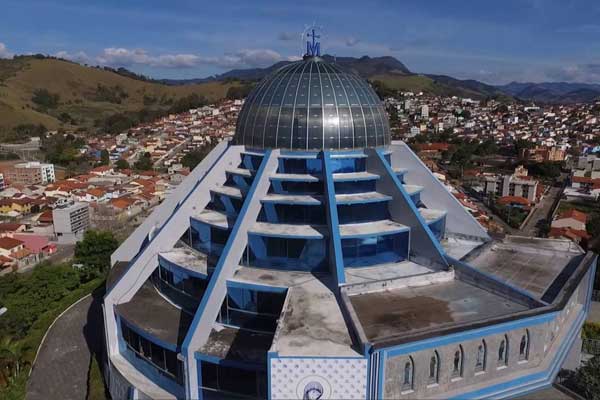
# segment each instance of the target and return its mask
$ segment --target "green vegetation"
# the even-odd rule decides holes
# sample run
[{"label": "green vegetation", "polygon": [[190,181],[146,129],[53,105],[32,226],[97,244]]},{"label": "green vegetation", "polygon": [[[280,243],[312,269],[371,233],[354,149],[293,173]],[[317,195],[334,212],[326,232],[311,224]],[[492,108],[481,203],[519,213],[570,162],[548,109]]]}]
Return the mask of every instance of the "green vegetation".
[{"label": "green vegetation", "polygon": [[100,367],[96,358],[92,355],[91,359],[90,368],[88,374],[88,383],[87,400],[107,400],[109,397],[107,393],[103,375]]},{"label": "green vegetation", "polygon": [[4,140],[4,135],[9,134],[14,126],[21,124],[42,124],[52,131],[61,127],[69,129],[81,128],[92,131],[102,131],[105,126],[104,121],[112,115],[121,114],[135,121],[144,121],[144,115],[162,115],[166,112],[173,112],[190,104],[198,104],[198,99],[203,99],[200,105],[204,102],[214,102],[224,98],[231,87],[244,86],[240,81],[216,82],[175,86],[171,86],[148,80],[143,77],[121,70],[87,67],[75,63],[48,57],[25,56],[10,60],[0,60],[0,141]]},{"label": "green vegetation", "polygon": [[33,92],[32,102],[38,105],[42,110],[53,109],[57,107],[59,103],[60,97],[58,94],[49,92],[47,89],[38,89]]},{"label": "green vegetation", "polygon": [[117,104],[121,104],[123,100],[127,99],[129,96],[125,90],[119,85],[111,86],[113,87],[106,86],[102,84],[98,84],[96,91],[93,97],[93,101],[103,102],[107,102]]},{"label": "green vegetation", "polygon": [[42,137],[48,129],[42,124],[33,124],[27,123],[18,125],[7,131],[3,135],[3,141],[11,143],[26,143],[30,138],[35,137]]},{"label": "green vegetation", "polygon": [[110,156],[108,150],[104,149],[100,152],[100,165],[101,165],[105,166],[110,164]]},{"label": "green vegetation", "polygon": [[205,158],[208,153],[212,150],[213,146],[209,145],[195,150],[187,154],[182,158],[181,162],[183,166],[188,168],[192,170]]},{"label": "green vegetation", "polygon": [[49,162],[60,165],[74,168],[77,163],[87,163],[87,160],[81,158],[79,150],[86,142],[82,139],[69,134],[65,135],[58,134],[42,139],[42,147],[46,155],[46,160]]},{"label": "green vegetation", "polygon": [[86,282],[96,278],[105,276],[110,266],[110,255],[118,248],[118,242],[110,231],[105,231],[87,230],[82,241],[76,243],[74,258],[74,262],[83,265],[80,269],[79,273],[82,281]]},{"label": "green vegetation", "polygon": [[248,95],[254,87],[255,83],[251,82],[253,83],[245,83],[241,85],[243,86],[233,86],[229,88],[226,94],[226,98],[231,100],[234,99],[241,99],[247,97]]},{"label": "green vegetation", "polygon": [[103,278],[98,278],[83,283],[80,273],[67,264],[55,265],[45,263],[38,266],[30,274],[22,274],[12,273],[0,278],[0,303],[9,310],[0,319],[0,363],[3,368],[3,377],[0,383],[0,399],[23,399],[28,374],[43,336],[55,318],[69,306],[102,284]]},{"label": "green vegetation", "polygon": [[585,399],[594,400],[600,400],[600,356],[595,356],[581,366],[574,372],[563,370],[560,373],[563,385],[584,397]]},{"label": "green vegetation", "polygon": [[116,169],[121,170],[125,169],[129,169],[130,167],[129,163],[125,160],[123,159],[119,159],[115,164]]},{"label": "green vegetation", "polygon": [[582,338],[592,339],[596,340],[600,340],[600,323],[592,322],[585,322],[582,329]]},{"label": "green vegetation", "polygon": [[[80,269],[74,269],[69,263],[56,265],[45,263],[39,265],[30,273],[12,273],[0,278],[0,305],[6,307],[8,311],[0,318],[0,399],[24,399],[27,377],[43,337],[54,320],[67,308],[75,302],[98,288],[102,288],[109,263],[110,255],[118,244],[110,232],[89,231],[76,248],[76,261],[85,265]],[[94,392],[94,399],[100,399],[102,381],[99,366],[91,364],[90,369],[90,397]]]},{"label": "green vegetation", "polygon": [[135,170],[142,171],[152,170],[153,168],[153,162],[152,162],[150,153],[145,152],[147,153],[143,153],[141,157],[135,162],[134,167]]},{"label": "green vegetation", "polygon": [[517,207],[513,207],[497,204],[499,203],[494,203],[491,207],[495,214],[499,216],[507,223],[512,227],[516,229],[519,228],[526,218],[529,212]]},{"label": "green vegetation", "polygon": [[544,179],[548,180],[553,179],[560,177],[561,171],[561,162],[543,162],[541,163],[530,163],[526,165],[530,175],[532,175]]}]

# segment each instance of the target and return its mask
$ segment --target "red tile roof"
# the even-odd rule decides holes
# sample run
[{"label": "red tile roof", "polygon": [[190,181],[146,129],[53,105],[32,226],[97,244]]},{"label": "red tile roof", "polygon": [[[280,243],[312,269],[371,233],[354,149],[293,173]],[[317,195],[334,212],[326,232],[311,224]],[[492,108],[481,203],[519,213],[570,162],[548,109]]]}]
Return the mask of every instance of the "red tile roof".
[{"label": "red tile roof", "polygon": [[587,221],[587,214],[584,213],[580,211],[574,209],[570,209],[568,210],[563,212],[559,214],[558,219],[560,219],[571,218],[576,220],[585,224]]}]

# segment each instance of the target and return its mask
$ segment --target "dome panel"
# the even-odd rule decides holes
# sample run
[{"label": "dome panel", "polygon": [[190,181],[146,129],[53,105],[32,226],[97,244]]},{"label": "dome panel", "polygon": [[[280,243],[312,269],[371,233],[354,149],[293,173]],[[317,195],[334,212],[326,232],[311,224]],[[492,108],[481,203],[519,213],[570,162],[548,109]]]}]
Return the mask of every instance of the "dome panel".
[{"label": "dome panel", "polygon": [[367,82],[356,75],[342,71],[337,65],[328,63],[319,57],[306,57],[305,59],[285,66],[263,79],[248,96],[238,118],[234,142],[254,149],[277,148],[291,150],[344,150],[383,146],[390,143],[390,132],[386,113],[377,95]]}]

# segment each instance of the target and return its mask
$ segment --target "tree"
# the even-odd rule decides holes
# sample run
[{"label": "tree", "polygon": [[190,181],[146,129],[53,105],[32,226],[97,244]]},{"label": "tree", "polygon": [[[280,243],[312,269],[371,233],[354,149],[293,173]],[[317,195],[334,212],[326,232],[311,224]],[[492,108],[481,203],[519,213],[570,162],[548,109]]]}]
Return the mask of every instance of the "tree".
[{"label": "tree", "polygon": [[75,249],[75,263],[83,264],[82,272],[84,281],[88,281],[98,276],[101,276],[107,272],[110,267],[110,255],[118,248],[118,242],[110,231],[104,231],[88,230],[85,234],[83,240],[77,243]]},{"label": "tree", "polygon": [[104,149],[100,152],[100,165],[109,165],[110,163],[110,156],[108,150]]},{"label": "tree", "polygon": [[118,159],[115,165],[118,170],[129,169],[130,167],[129,163],[126,160],[122,159]]},{"label": "tree", "polygon": [[600,356],[595,356],[583,364],[584,365],[579,368],[573,373],[567,373],[568,377],[565,385],[587,399],[592,400],[600,400]]},{"label": "tree", "polygon": [[39,106],[43,109],[52,109],[57,107],[59,102],[60,96],[57,94],[49,92],[47,89],[36,89],[33,93],[32,102]]},{"label": "tree", "polygon": [[154,167],[152,162],[150,153],[146,152],[142,154],[142,155],[136,162],[134,165],[135,170],[144,171],[150,170]]},{"label": "tree", "polygon": [[23,352],[20,345],[10,337],[3,337],[0,341],[0,377],[5,385],[7,385],[20,374],[23,366]]},{"label": "tree", "polygon": [[592,237],[595,237],[600,236],[600,214],[596,213],[593,213],[591,217],[591,218],[588,219],[586,226],[587,231],[589,232]]},{"label": "tree", "polygon": [[197,149],[188,153],[182,158],[181,162],[183,166],[188,168],[192,170],[199,164],[210,151],[213,148],[210,146],[206,146],[199,149]]}]

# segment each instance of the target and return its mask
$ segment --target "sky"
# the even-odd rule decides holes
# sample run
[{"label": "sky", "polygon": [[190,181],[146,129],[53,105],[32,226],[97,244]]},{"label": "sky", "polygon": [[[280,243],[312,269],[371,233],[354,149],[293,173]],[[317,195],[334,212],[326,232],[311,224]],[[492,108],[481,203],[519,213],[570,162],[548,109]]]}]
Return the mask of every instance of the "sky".
[{"label": "sky", "polygon": [[600,1],[506,0],[501,1],[395,0],[327,0],[288,1],[284,0],[139,0],[1,0],[0,5],[0,58],[9,58],[16,54],[44,53],[88,64],[121,67],[156,78],[201,78],[238,68],[264,67],[281,60],[293,60],[302,55],[304,43],[302,33],[308,25],[322,26],[321,52],[338,56],[394,56],[414,72],[444,74],[463,79],[475,79],[489,83],[560,81],[600,83]]}]

